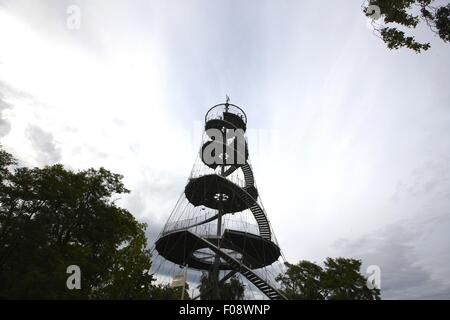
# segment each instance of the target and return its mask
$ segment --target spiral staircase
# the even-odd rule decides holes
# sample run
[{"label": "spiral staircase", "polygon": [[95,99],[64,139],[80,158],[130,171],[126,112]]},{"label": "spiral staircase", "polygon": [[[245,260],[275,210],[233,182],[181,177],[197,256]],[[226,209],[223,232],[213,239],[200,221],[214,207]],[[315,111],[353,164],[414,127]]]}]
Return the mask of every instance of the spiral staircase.
[{"label": "spiral staircase", "polygon": [[[156,242],[155,248],[162,257],[178,265],[200,270],[214,271],[217,277],[220,270],[229,272],[217,283],[225,281],[236,273],[240,273],[266,296],[270,299],[285,299],[284,295],[273,285],[255,271],[269,266],[280,258],[280,249],[275,239],[268,219],[259,197],[252,169],[248,157],[248,148],[245,136],[233,136],[228,133],[238,131],[246,133],[247,127],[247,117],[243,110],[228,102],[214,106],[207,113],[205,119],[205,133],[198,161],[195,165],[182,196],[186,204],[177,205]],[[223,228],[223,217],[243,214],[250,211],[258,231],[251,232],[243,228]],[[207,218],[200,213],[206,208],[210,214]],[[181,219],[188,212],[188,219]],[[200,230],[209,230],[206,233]]]}]

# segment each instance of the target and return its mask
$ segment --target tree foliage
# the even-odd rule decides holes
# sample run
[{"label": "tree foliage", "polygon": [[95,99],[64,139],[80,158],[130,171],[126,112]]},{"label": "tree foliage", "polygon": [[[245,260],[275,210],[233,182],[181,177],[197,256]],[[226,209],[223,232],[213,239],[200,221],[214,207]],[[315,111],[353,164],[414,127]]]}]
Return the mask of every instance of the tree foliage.
[{"label": "tree foliage", "polygon": [[[220,299],[225,300],[240,300],[244,299],[244,294],[245,288],[243,284],[237,276],[233,275],[231,278],[224,282],[219,282],[219,293]],[[198,286],[200,293],[200,300],[212,300],[216,299],[213,294],[214,294],[213,288],[214,280],[210,273],[203,273]]]},{"label": "tree foliage", "polygon": [[321,284],[321,280],[323,272],[321,267],[311,262],[304,260],[295,265],[289,265],[285,274],[281,274],[275,279],[282,284],[283,290],[286,296],[290,299],[313,300],[322,300],[323,298]]},{"label": "tree foliage", "polygon": [[[137,222],[129,211],[117,206],[113,197],[129,192],[122,183],[122,176],[101,168],[97,170],[91,169],[75,172],[65,169],[61,164],[39,168],[17,167],[13,157],[0,148],[0,298],[30,298],[49,299],[70,298],[141,299],[150,297],[153,277],[149,272],[151,259],[145,235],[146,225]],[[69,265],[78,265],[81,270],[81,290],[69,290],[65,284],[69,275],[66,271]]]},{"label": "tree foliage", "polygon": [[[182,295],[182,292],[183,288],[181,287],[173,287],[169,284],[161,284],[153,286],[151,295],[151,299],[160,300],[180,300]],[[186,300],[190,300],[191,296],[190,298],[188,291],[189,291],[189,286],[186,282],[185,286],[185,290],[183,299]]]},{"label": "tree foliage", "polygon": [[[414,36],[406,35],[404,30],[411,29],[415,29],[422,21],[434,33],[440,37],[445,42],[450,42],[450,3],[443,4],[443,1],[429,0],[369,0],[364,2],[363,10],[366,15],[375,19],[382,18],[382,24],[373,22],[376,31],[386,44],[389,49],[398,49],[402,47],[406,47],[418,53],[428,50],[431,46],[429,42],[422,43],[416,40]],[[376,17],[378,8],[381,17]]]},{"label": "tree foliage", "polygon": [[288,299],[315,300],[376,300],[380,299],[380,290],[376,288],[369,289],[367,285],[367,279],[359,272],[361,265],[361,260],[341,258],[327,258],[323,267],[311,262],[303,260],[296,264],[289,264],[286,272],[277,276],[276,280],[281,284],[282,290]]}]

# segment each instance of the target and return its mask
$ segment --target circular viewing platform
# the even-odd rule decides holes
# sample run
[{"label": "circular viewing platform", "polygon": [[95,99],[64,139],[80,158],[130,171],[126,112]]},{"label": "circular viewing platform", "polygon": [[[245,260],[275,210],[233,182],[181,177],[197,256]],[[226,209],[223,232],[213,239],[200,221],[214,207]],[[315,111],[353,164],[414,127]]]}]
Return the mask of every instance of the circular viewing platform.
[{"label": "circular viewing platform", "polygon": [[224,213],[230,213],[239,212],[249,208],[253,204],[255,203],[258,196],[258,191],[254,186],[250,186],[247,188],[242,188],[223,177],[214,174],[212,175],[207,175],[192,179],[188,183],[185,188],[185,194],[190,203],[197,207],[202,205],[212,209],[222,209]]},{"label": "circular viewing platform", "polygon": [[[204,238],[215,245],[217,245],[220,238],[220,246],[222,250],[227,250],[229,254],[240,260],[240,262],[253,269],[261,268],[269,265],[276,261],[280,255],[280,248],[274,243],[264,239],[257,235],[239,231],[226,229],[221,237],[214,236],[204,237]],[[205,247],[194,234],[186,230],[180,230],[164,234],[156,243],[156,248],[161,255],[168,260],[179,265],[189,265],[189,267],[201,270],[210,270],[214,262],[212,257],[207,257],[204,251]],[[218,266],[220,270],[231,270],[230,265],[222,261]]]},{"label": "circular viewing platform", "polygon": [[245,131],[247,126],[247,117],[245,113],[241,108],[237,106],[232,104],[225,103],[213,106],[205,115],[205,130],[212,129],[220,129],[224,127],[228,129],[241,129]]}]

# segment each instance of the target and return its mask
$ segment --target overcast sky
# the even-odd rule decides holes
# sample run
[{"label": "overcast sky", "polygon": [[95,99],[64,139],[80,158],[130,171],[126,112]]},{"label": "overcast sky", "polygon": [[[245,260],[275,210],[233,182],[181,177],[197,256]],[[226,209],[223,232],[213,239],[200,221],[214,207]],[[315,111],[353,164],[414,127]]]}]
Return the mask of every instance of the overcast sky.
[{"label": "overcast sky", "polygon": [[[132,193],[121,201],[138,219],[149,223],[149,238],[153,241],[183,190],[200,143],[204,113],[213,105],[223,102],[226,94],[248,114],[250,155],[261,197],[286,258],[292,262],[304,259],[320,262],[327,257],[345,256],[364,259],[363,273],[369,264],[381,267],[382,298],[450,298],[450,94],[450,48],[426,30],[417,30],[419,39],[432,41],[431,51],[418,55],[406,50],[389,51],[368,27],[361,10],[361,0],[343,1],[196,1],[28,0],[0,1],[0,141],[6,149],[20,159],[22,165],[39,166],[60,162],[73,169],[104,166],[125,176],[125,183]],[[67,7],[73,4],[82,10],[80,29],[67,28]]]}]

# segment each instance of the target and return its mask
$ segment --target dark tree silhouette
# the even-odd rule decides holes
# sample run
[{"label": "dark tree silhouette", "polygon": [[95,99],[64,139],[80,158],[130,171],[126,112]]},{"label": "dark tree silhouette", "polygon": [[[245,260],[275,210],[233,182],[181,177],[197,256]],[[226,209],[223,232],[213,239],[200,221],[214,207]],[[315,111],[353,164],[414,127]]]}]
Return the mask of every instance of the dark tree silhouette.
[{"label": "dark tree silhouette", "polygon": [[[110,172],[103,168],[97,170],[91,169],[75,172],[66,169],[61,165],[57,165],[40,168],[17,167],[13,157],[0,148],[0,298],[37,298],[44,299],[75,298],[94,298],[117,299],[150,298],[153,278],[149,272],[151,259],[145,235],[146,225],[138,223],[128,211],[117,206],[113,197],[129,192],[122,183],[122,176]],[[69,276],[66,272],[69,265],[78,265],[81,270],[81,290],[69,290],[66,285],[66,281]]]},{"label": "dark tree silhouette", "polygon": [[[180,300],[182,295],[182,287],[172,287],[168,284],[163,284],[165,285],[159,284],[161,285],[156,285],[152,287],[151,299],[160,300]],[[190,297],[188,291],[189,291],[189,287],[187,283],[185,285],[185,290],[183,299],[186,300],[190,300]]]},{"label": "dark tree silhouette", "polygon": [[369,0],[364,2],[363,10],[366,15],[375,19],[379,19],[379,21],[374,21],[375,30],[387,45],[389,49],[397,49],[404,47],[411,49],[417,53],[430,48],[430,42],[423,43],[416,41],[415,37],[410,35],[406,35],[404,30],[417,28],[421,21],[428,26],[430,30],[441,38],[445,42],[450,42],[450,3],[442,4],[442,1],[428,0]]},{"label": "dark tree silhouette", "polygon": [[[245,288],[243,284],[235,274],[229,279],[225,282],[219,283],[219,287],[220,299],[225,300],[240,300],[244,299],[244,294]],[[214,277],[210,277],[210,274],[205,272],[202,275],[198,288],[200,292],[200,300],[211,300],[215,299],[214,295],[213,286]]]},{"label": "dark tree silhouette", "polygon": [[317,300],[323,300],[324,298],[322,293],[321,282],[323,271],[321,267],[311,262],[304,260],[295,265],[289,264],[286,273],[278,276],[276,280],[280,282],[283,288],[284,293],[288,299]]},{"label": "dark tree silhouette", "polygon": [[296,264],[289,264],[286,273],[279,275],[276,279],[282,286],[284,294],[290,299],[319,300],[376,300],[380,299],[380,290],[376,288],[369,289],[367,285],[367,279],[359,272],[361,265],[361,260],[341,258],[327,258],[323,267],[311,262],[303,260]]}]

